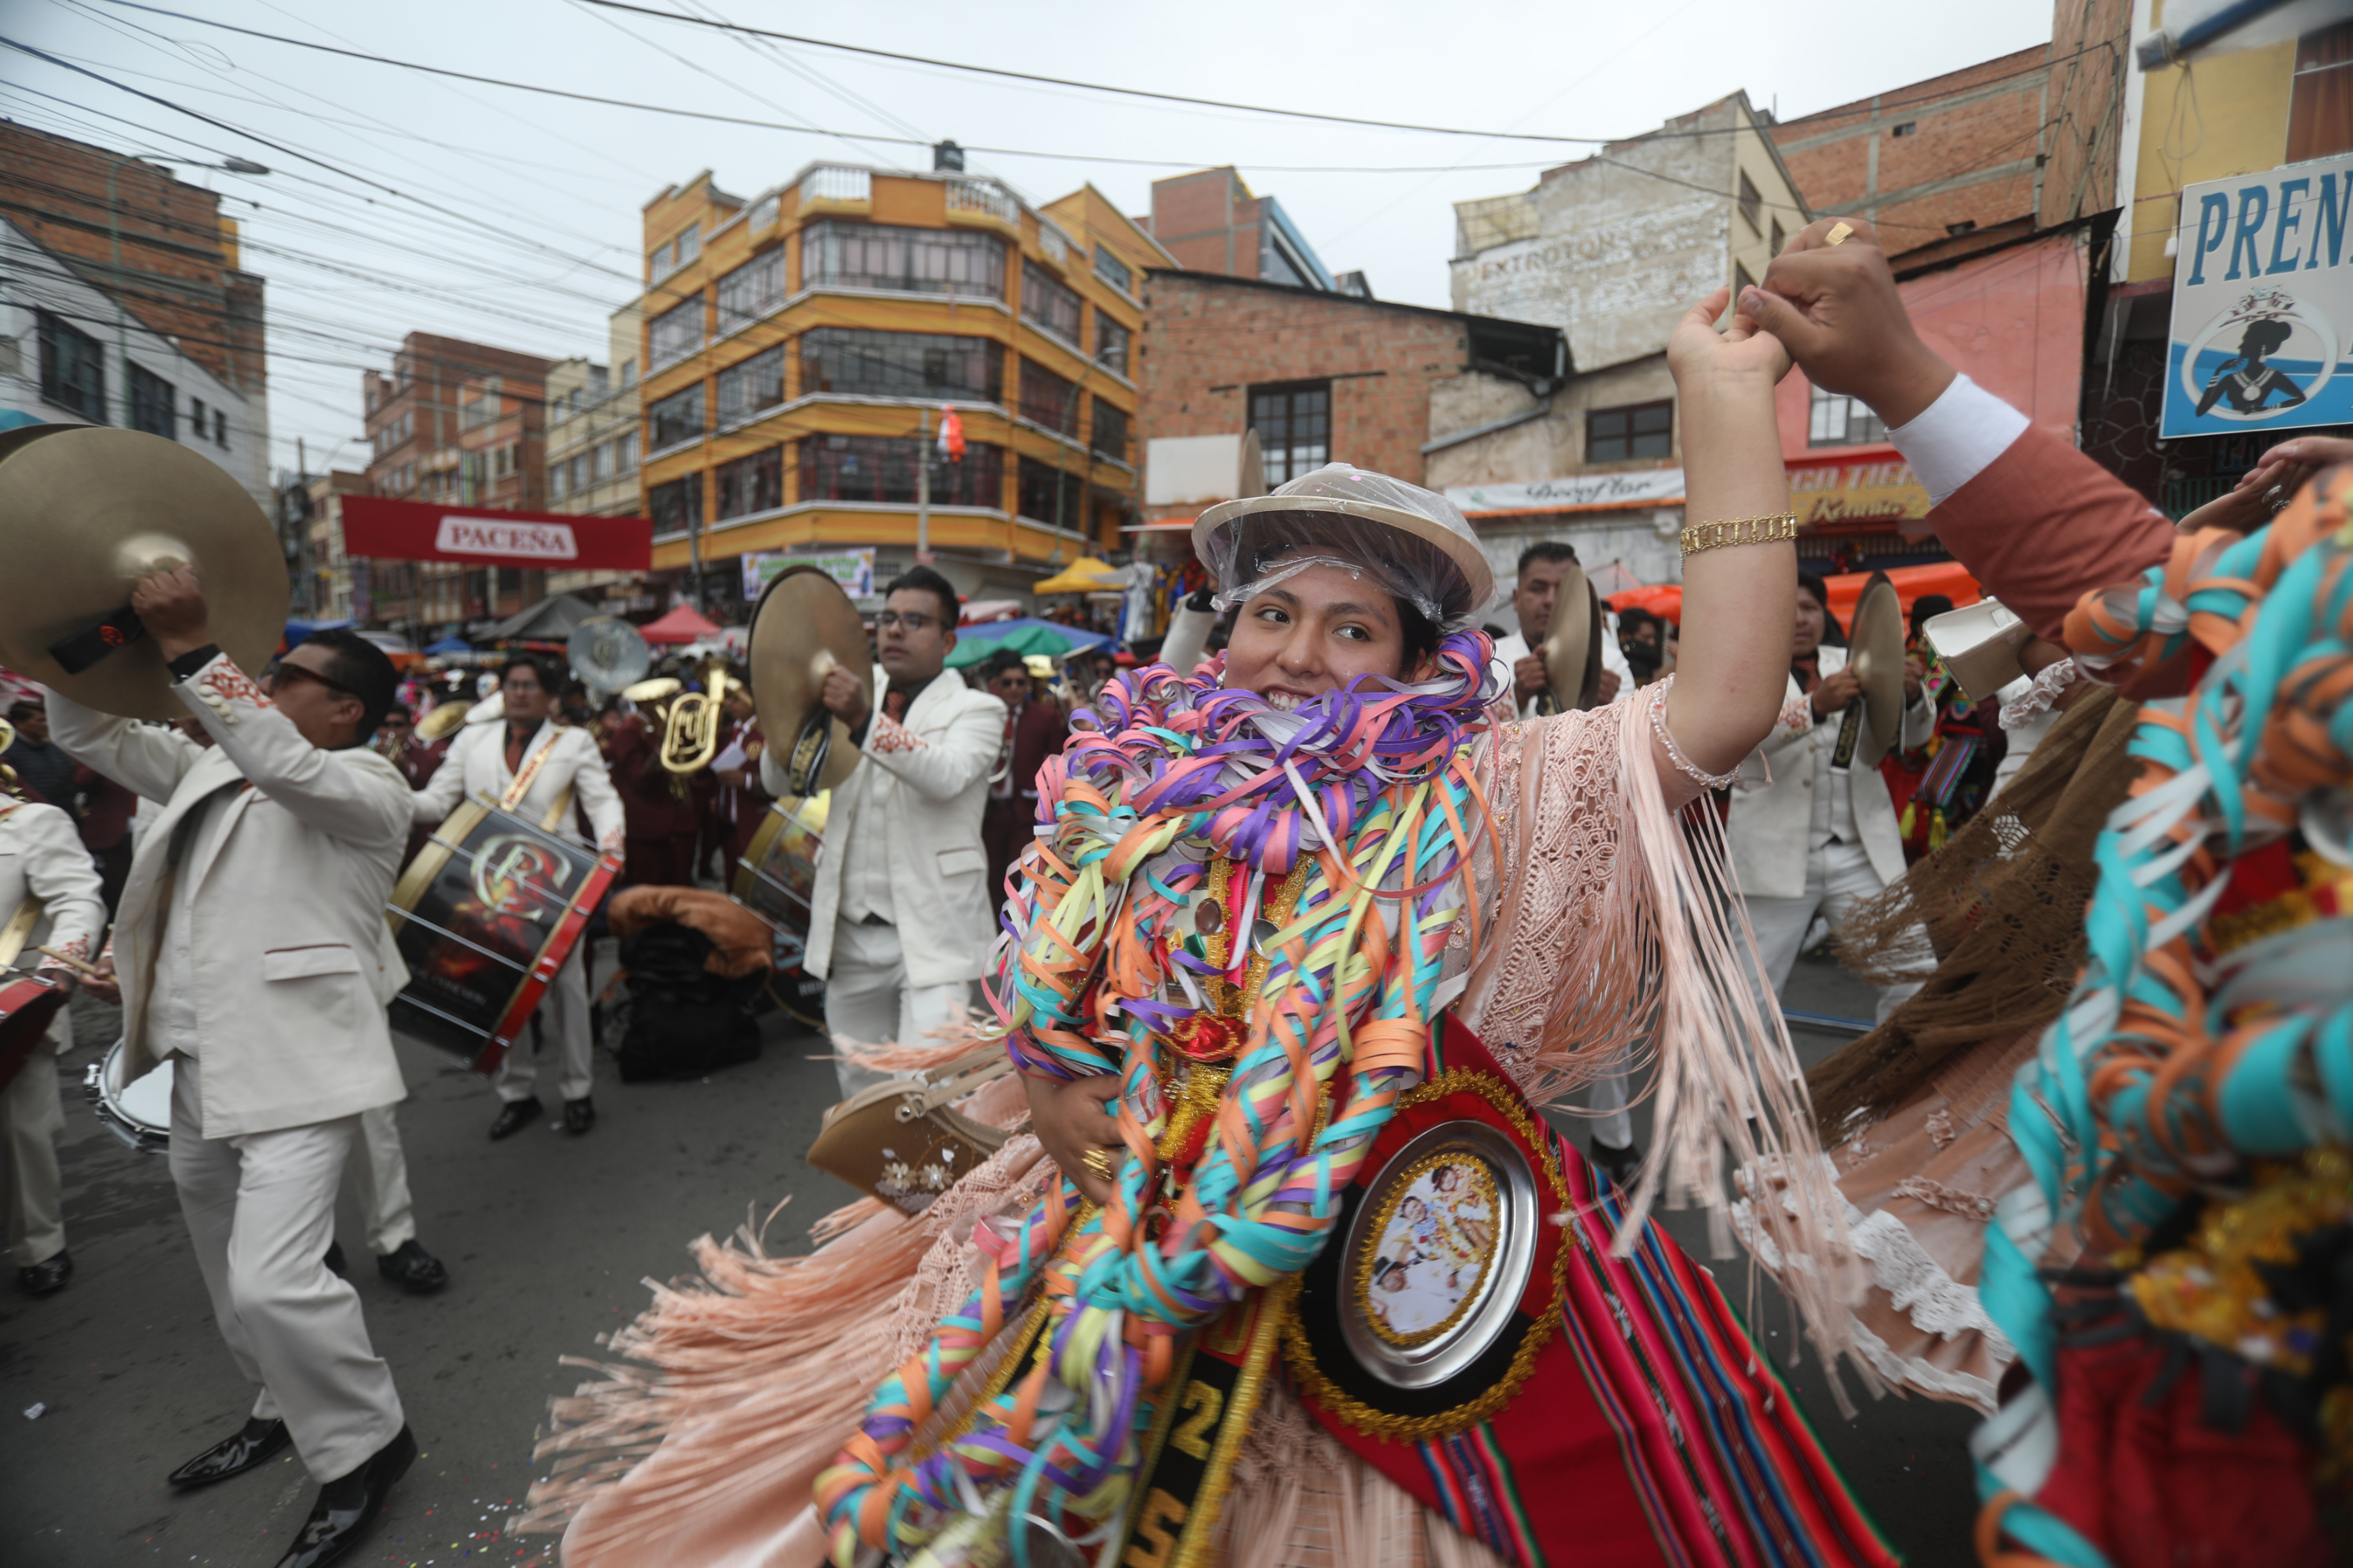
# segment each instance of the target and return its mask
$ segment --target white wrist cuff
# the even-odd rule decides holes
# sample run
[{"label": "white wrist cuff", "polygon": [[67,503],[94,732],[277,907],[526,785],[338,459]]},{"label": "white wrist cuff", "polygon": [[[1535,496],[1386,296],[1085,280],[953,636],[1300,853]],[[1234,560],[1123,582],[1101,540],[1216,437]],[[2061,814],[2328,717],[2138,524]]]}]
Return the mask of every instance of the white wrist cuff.
[{"label": "white wrist cuff", "polygon": [[2022,413],[1978,385],[1966,374],[1957,374],[1939,397],[1912,421],[1889,432],[1889,437],[1929,494],[1932,506],[1936,507],[1998,459],[2025,431],[2030,422]]}]

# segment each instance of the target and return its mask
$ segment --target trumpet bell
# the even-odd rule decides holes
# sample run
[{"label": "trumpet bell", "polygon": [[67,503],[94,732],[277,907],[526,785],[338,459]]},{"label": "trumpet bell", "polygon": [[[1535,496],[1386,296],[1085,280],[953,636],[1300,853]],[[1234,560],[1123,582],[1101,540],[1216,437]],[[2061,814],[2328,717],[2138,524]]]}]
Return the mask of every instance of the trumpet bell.
[{"label": "trumpet bell", "polygon": [[249,674],[261,672],[283,637],[289,599],[286,563],[275,530],[254,500],[227,473],[201,455],[163,437],[111,428],[35,426],[0,437],[0,662],[90,708],[124,717],[170,721],[186,711],[172,693],[163,654],[128,610],[132,589],[142,575],[181,563],[192,564],[203,583],[213,640]]},{"label": "trumpet bell", "polygon": [[814,566],[798,566],[773,579],[751,621],[750,664],[754,696],[766,744],[786,759],[790,795],[807,795],[840,784],[856,766],[859,753],[845,727],[820,705],[819,697],[827,675],[836,667],[849,670],[872,702],[872,666],[864,628],[855,605],[831,577]]}]

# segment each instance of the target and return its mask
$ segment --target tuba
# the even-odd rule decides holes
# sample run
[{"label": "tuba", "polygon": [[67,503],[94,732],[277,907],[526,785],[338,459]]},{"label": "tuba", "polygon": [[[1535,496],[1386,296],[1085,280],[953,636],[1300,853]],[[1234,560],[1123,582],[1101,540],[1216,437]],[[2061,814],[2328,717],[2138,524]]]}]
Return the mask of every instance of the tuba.
[{"label": "tuba", "polygon": [[729,676],[723,659],[712,658],[706,667],[703,691],[679,690],[669,700],[663,721],[663,735],[659,755],[661,766],[675,774],[691,773],[708,767],[717,753],[725,696],[731,689],[742,689],[744,684]]},{"label": "tuba", "polygon": [[111,427],[29,426],[0,435],[0,663],[91,709],[124,717],[165,721],[184,715],[163,656],[128,604],[135,583],[151,572],[191,564],[203,581],[213,639],[248,674],[260,674],[283,636],[289,604],[287,564],[274,527],[243,487],[210,459],[168,438]]}]

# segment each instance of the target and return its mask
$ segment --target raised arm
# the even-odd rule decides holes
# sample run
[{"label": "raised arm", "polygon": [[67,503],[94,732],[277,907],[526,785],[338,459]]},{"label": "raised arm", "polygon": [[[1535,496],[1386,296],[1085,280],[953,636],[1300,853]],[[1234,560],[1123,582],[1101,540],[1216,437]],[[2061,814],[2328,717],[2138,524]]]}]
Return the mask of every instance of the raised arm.
[{"label": "raised arm", "polygon": [[[1788,671],[1797,586],[1796,550],[1783,529],[1770,542],[1729,543],[1690,551],[1684,557],[1682,631],[1676,677],[1664,700],[1663,718],[1674,748],[1654,740],[1662,787],[1670,808],[1680,808],[1705,787],[1676,758],[1710,775],[1728,774],[1771,732],[1782,705]],[[1721,289],[1687,314],[1672,337],[1668,350],[1683,426],[1687,522],[1694,527],[1784,517],[1789,509],[1772,390],[1790,363],[1781,345],[1736,315],[1722,332],[1713,325],[1730,294]]]},{"label": "raised arm", "polygon": [[51,691],[48,700],[53,739],[70,757],[143,797],[160,803],[168,802],[181,776],[202,756],[202,749],[176,730],[146,725],[84,707],[60,691]]},{"label": "raised arm", "polygon": [[226,653],[216,651],[191,674],[174,682],[173,689],[255,789],[306,825],[336,838],[368,848],[406,843],[410,818],[407,786],[391,762],[360,746],[330,751],[310,742]]}]

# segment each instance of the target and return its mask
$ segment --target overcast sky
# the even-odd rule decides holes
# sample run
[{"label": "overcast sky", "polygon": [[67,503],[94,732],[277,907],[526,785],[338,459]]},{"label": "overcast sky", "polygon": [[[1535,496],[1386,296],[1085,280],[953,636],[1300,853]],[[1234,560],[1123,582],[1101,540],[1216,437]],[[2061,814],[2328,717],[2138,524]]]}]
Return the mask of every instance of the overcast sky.
[{"label": "overcast sky", "polygon": [[[1041,204],[1091,181],[1130,213],[1145,212],[1152,178],[1232,163],[1257,194],[1276,195],[1333,271],[1363,268],[1379,298],[1445,306],[1454,201],[1525,189],[1543,167],[1581,155],[1578,145],[1399,132],[1174,106],[768,43],[563,0],[406,0],[382,5],[302,0],[156,0],[165,11],[508,81],[816,128],[777,131],[581,103],[317,52],[101,0],[4,0],[0,34],[216,121],[227,130],[51,63],[0,48],[0,116],[130,153],[266,163],[267,177],[192,170],[245,225],[247,268],[269,279],[273,462],[290,468],[301,436],[312,466],[364,467],[359,367],[384,366],[403,332],[424,330],[547,355],[605,354],[607,312],[636,292],[643,203],[707,166],[722,187],[749,198],[816,160],[928,168],[927,153],[871,137],[957,138],[984,169]],[[1556,137],[1627,137],[1738,89],[1788,119],[2048,41],[2051,0],[1983,0],[1959,8],[1889,6],[1883,0],[1651,0],[1641,5],[1364,0],[1349,5],[1196,0],[1181,5],[894,2],[810,6],[779,0],[645,0],[646,5],[863,46],[1111,85],[1341,115]]]}]

